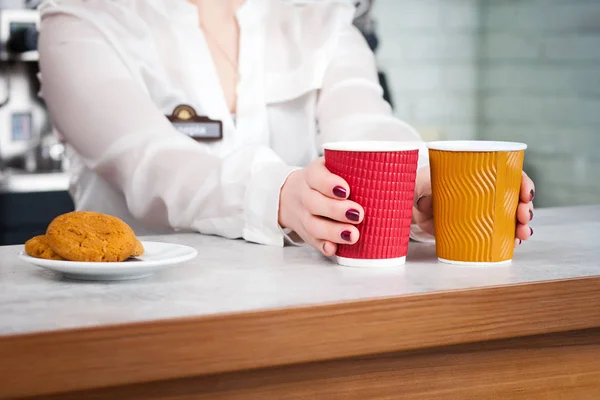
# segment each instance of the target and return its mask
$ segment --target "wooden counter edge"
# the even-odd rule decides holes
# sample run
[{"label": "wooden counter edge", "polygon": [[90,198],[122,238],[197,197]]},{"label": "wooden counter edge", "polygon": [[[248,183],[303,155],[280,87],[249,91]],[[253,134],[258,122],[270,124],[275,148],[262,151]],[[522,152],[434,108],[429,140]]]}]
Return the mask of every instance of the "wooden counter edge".
[{"label": "wooden counter edge", "polygon": [[467,343],[600,327],[600,276],[583,278],[440,292],[304,307],[179,319],[0,337],[0,398],[37,395],[252,369]]}]

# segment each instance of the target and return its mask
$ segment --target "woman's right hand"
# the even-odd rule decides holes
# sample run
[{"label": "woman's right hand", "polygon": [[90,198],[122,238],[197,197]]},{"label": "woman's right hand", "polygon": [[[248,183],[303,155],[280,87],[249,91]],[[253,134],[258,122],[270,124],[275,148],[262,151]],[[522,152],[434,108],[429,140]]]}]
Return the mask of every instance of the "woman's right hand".
[{"label": "woman's right hand", "polygon": [[359,237],[359,233],[355,225],[361,222],[364,217],[364,209],[358,204],[347,199],[350,192],[347,182],[340,177],[331,173],[325,166],[325,159],[321,157],[310,164],[307,168],[291,173],[281,189],[279,208],[279,223],[281,227],[291,229],[305,241],[320,251],[327,257],[336,254],[337,244],[355,244]]}]

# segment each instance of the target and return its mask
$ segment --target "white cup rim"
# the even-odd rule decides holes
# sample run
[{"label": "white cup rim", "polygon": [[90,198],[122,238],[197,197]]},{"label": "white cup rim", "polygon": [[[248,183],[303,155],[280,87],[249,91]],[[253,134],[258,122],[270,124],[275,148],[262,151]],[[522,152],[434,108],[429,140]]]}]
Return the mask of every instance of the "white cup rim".
[{"label": "white cup rim", "polygon": [[326,150],[337,151],[366,152],[384,152],[407,151],[417,150],[424,145],[424,142],[390,141],[341,141],[339,142],[331,142],[323,144],[322,148]]},{"label": "white cup rim", "polygon": [[462,152],[495,152],[518,151],[524,150],[527,148],[527,144],[518,142],[474,140],[459,140],[457,141],[435,141],[427,143],[427,148],[432,150]]}]

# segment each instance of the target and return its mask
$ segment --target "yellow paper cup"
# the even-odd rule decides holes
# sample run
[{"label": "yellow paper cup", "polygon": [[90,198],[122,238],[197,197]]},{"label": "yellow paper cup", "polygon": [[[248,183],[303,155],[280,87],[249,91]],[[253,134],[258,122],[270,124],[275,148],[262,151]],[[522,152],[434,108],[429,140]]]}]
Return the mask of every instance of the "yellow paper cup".
[{"label": "yellow paper cup", "polygon": [[441,141],[428,143],[431,171],[432,193],[437,258],[440,262],[469,265],[485,265],[509,263],[513,257],[517,211],[521,183],[524,154],[527,145],[523,143],[490,141]]}]

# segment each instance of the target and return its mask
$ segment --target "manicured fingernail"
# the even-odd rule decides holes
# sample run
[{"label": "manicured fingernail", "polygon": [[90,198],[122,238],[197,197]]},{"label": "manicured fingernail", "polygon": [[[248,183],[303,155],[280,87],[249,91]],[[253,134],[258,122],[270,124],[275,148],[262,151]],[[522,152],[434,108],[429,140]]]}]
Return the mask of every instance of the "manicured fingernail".
[{"label": "manicured fingernail", "polygon": [[530,222],[533,218],[533,214],[534,215],[532,210],[529,210],[530,218]]},{"label": "manicured fingernail", "polygon": [[519,240],[519,245],[523,244],[522,243],[522,241],[520,238]]},{"label": "manicured fingernail", "polygon": [[340,186],[335,186],[333,189],[333,194],[337,197],[341,198],[345,198],[347,197],[347,193],[346,189]]},{"label": "manicured fingernail", "polygon": [[358,222],[360,219],[360,213],[358,210],[352,209],[350,209],[346,211],[345,215],[347,219],[351,221]]},{"label": "manicured fingernail", "polygon": [[346,241],[350,242],[351,240],[351,232],[347,230],[341,232],[341,238]]},{"label": "manicured fingernail", "polygon": [[534,201],[533,200],[535,196],[535,192],[533,188],[530,192],[530,201]]},{"label": "manicured fingernail", "polygon": [[530,236],[532,236],[534,232],[532,228],[530,226]]}]

